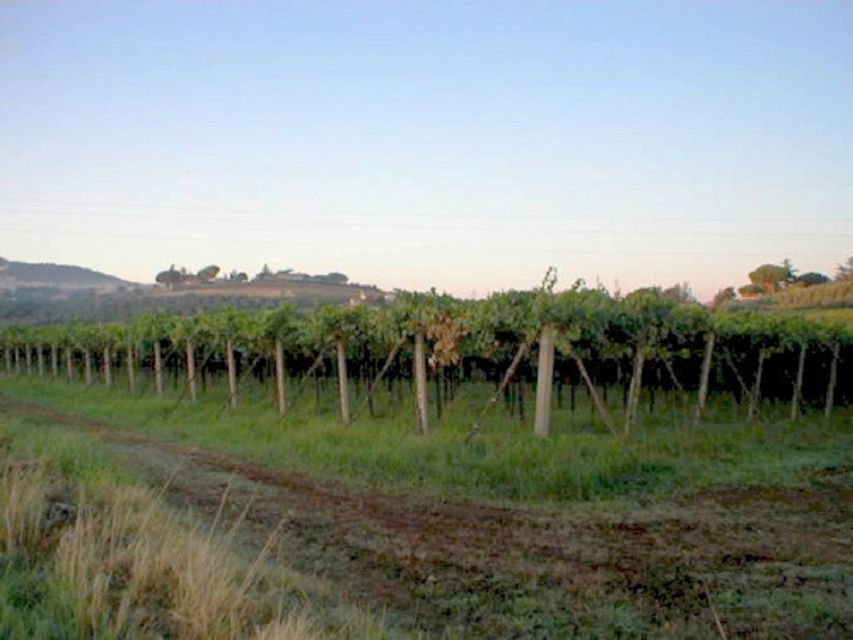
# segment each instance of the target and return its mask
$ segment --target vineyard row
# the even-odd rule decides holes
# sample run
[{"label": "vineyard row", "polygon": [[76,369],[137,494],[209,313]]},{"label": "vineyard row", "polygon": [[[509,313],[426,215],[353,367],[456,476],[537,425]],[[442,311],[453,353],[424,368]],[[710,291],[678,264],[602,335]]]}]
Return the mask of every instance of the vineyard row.
[{"label": "vineyard row", "polygon": [[[577,285],[567,292],[553,293],[548,283],[538,290],[496,294],[482,301],[464,301],[435,293],[399,293],[394,303],[383,307],[322,305],[310,314],[300,314],[292,304],[260,313],[230,309],[187,316],[145,315],[126,323],[4,328],[0,333],[0,353],[6,374],[77,377],[92,385],[97,367],[106,386],[112,386],[116,368],[121,366],[131,391],[136,390],[139,367],[149,369],[155,394],[163,394],[165,367],[181,368],[184,383],[180,398],[194,403],[198,396],[198,379],[207,369],[227,375],[230,407],[237,408],[242,379],[264,368],[271,369],[277,411],[284,416],[303,385],[335,363],[340,420],[348,426],[371,401],[383,378],[406,379],[412,383],[417,431],[429,432],[428,381],[436,381],[436,402],[441,402],[441,387],[479,378],[491,380],[495,390],[472,425],[471,438],[514,379],[536,379],[535,434],[545,436],[550,432],[553,384],[572,381],[585,387],[601,422],[614,434],[629,435],[636,426],[642,389],[662,387],[683,395],[692,421],[701,420],[710,393],[731,393],[744,408],[747,421],[755,418],[762,397],[785,398],[790,402],[790,420],[798,420],[805,406],[818,407],[828,418],[836,405],[850,402],[847,384],[853,333],[842,325],[763,313],[727,313],[669,300],[657,289],[642,289],[622,298]],[[624,384],[624,414],[619,426],[600,393],[611,383]],[[366,390],[359,407],[350,408],[350,377],[354,375]],[[295,389],[286,394],[286,380],[296,380]]]}]

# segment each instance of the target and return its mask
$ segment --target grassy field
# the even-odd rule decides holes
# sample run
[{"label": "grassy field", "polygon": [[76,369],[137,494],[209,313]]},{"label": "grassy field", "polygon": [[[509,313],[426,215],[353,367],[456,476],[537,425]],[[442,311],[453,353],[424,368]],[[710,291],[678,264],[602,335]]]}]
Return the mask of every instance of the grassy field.
[{"label": "grassy field", "polygon": [[721,399],[710,407],[707,420],[696,427],[683,416],[679,397],[658,399],[657,416],[645,416],[637,432],[625,441],[615,438],[591,419],[587,403],[580,399],[574,411],[556,410],[553,435],[547,439],[534,438],[531,426],[496,408],[473,443],[464,445],[464,438],[489,391],[487,386],[470,385],[444,413],[444,418],[427,438],[414,434],[410,406],[374,419],[365,417],[346,430],[336,420],[334,391],[330,389],[316,406],[313,398],[301,398],[284,421],[274,412],[264,391],[249,385],[238,410],[225,409],[226,390],[215,385],[194,405],[176,402],[176,396],[132,398],[124,390],[31,380],[4,380],[3,392],[61,410],[175,440],[191,442],[266,464],[399,488],[416,488],[477,498],[558,502],[728,484],[794,483],[797,470],[817,465],[843,464],[853,459],[853,435],[850,428],[851,411],[841,408],[828,423],[816,411],[797,424],[787,422],[787,406],[764,405],[761,418],[751,424],[731,423],[735,408],[730,398]]},{"label": "grassy field", "polygon": [[166,505],[161,498],[165,487],[148,488],[137,475],[116,464],[94,436],[72,432],[29,428],[5,416],[0,419],[0,613],[0,638],[118,638],[139,637],[301,639],[328,637],[384,637],[381,625],[353,608],[325,598],[311,598],[312,582],[268,562],[281,531],[273,530],[260,552],[249,556],[234,543],[241,517],[230,522],[221,514],[208,527]]},{"label": "grassy field", "polygon": [[[533,438],[531,426],[498,407],[470,446],[463,439],[489,389],[475,385],[464,388],[428,437],[415,435],[408,404],[394,411],[391,396],[379,400],[376,419],[363,418],[347,429],[337,423],[333,389],[300,398],[284,421],[275,414],[266,391],[249,383],[235,412],[227,409],[222,385],[210,386],[196,406],[180,403],[176,395],[131,397],[126,392],[46,380],[0,378],[0,416],[4,447],[3,543],[0,591],[0,637],[248,637],[387,637],[496,638],[721,637],[812,637],[845,638],[853,629],[853,610],[846,595],[851,587],[853,436],[850,410],[839,409],[829,422],[810,412],[795,425],[786,421],[787,407],[766,402],[754,424],[739,423],[729,398],[717,399],[698,427],[683,418],[677,395],[657,397],[656,415],[644,415],[636,434],[622,442],[592,420],[585,401],[556,410],[553,435],[545,440]],[[74,513],[55,524],[44,519],[56,497]],[[126,526],[123,546],[113,553],[102,532]],[[180,580],[214,582],[209,594],[182,588]],[[207,611],[198,630],[187,623],[186,607]],[[204,575],[192,574],[186,559],[203,556]],[[97,576],[113,576],[105,592],[91,593]],[[168,531],[169,547],[156,543],[153,531]],[[62,540],[79,542],[71,557]],[[84,527],[88,538],[70,536]]]}]

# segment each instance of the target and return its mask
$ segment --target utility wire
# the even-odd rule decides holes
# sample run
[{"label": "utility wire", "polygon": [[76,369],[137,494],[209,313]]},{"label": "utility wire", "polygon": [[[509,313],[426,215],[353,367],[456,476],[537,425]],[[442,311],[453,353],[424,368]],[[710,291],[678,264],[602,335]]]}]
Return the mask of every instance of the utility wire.
[{"label": "utility wire", "polygon": [[[528,248],[516,246],[499,246],[490,244],[479,248],[506,253],[528,254],[587,255],[671,256],[687,258],[766,257],[767,252],[708,252],[688,250],[679,252],[671,251],[639,250],[635,251],[597,250],[580,250],[573,247],[551,248]],[[0,228],[0,232],[29,234],[42,236],[51,235],[100,238],[109,238],[133,241],[141,239],[169,241],[174,240],[210,243],[220,243],[230,245],[243,244],[282,246],[282,239],[236,239],[232,236],[228,237],[210,237],[165,235],[130,233],[88,232],[67,231],[56,229],[36,230],[38,229]],[[361,242],[360,248],[367,249],[374,253],[395,253],[400,251],[425,250],[448,248],[447,244],[429,245],[425,243],[407,244],[396,243],[390,246],[386,243],[378,243],[374,247]],[[801,257],[821,258],[826,256],[826,251],[818,253],[797,253]],[[315,244],[306,244],[298,245],[288,244],[288,248],[316,248]]]},{"label": "utility wire", "polygon": [[[431,223],[413,224],[406,222],[395,222],[379,223],[367,221],[355,221],[347,222],[328,220],[321,220],[298,222],[289,222],[287,226],[279,226],[274,223],[248,220],[241,216],[228,217],[204,216],[192,218],[183,217],[179,220],[199,222],[226,222],[243,226],[248,223],[263,224],[263,232],[268,233],[274,231],[285,233],[298,229],[315,229],[321,226],[345,227],[361,229],[386,230],[434,230],[438,228],[449,231],[486,232],[531,232],[530,226],[482,225],[475,226],[449,225]],[[723,237],[743,237],[744,231],[687,230],[665,229],[620,229],[556,228],[541,229],[547,233],[574,236],[659,236],[704,237],[708,236]],[[98,212],[40,211],[0,208],[0,214],[4,213],[48,217],[89,217],[127,223],[135,220],[174,221],[174,217],[146,214],[133,214],[132,217]],[[823,232],[762,230],[760,236],[765,237],[853,237],[853,233],[834,230]],[[587,219],[594,218],[591,214]]]},{"label": "utility wire", "polygon": [[[262,222],[278,219],[283,215],[356,217],[387,216],[401,219],[422,218],[432,220],[443,217],[457,218],[486,218],[490,220],[510,217],[528,220],[533,219],[564,221],[568,219],[584,219],[612,216],[622,222],[628,217],[644,221],[677,222],[699,222],[716,223],[721,222],[794,223],[839,222],[850,221],[850,215],[826,216],[822,213],[820,218],[801,214],[795,217],[776,216],[756,218],[745,215],[719,214],[705,214],[700,218],[677,216],[644,215],[633,212],[577,212],[553,210],[433,211],[392,211],[370,210],[345,211],[333,210],[290,210],[286,207],[235,207],[227,205],[109,202],[50,200],[40,200],[0,197],[0,201],[27,206],[89,207],[145,210],[205,211],[240,214],[268,214],[274,217],[258,220]],[[243,215],[241,221],[249,220]],[[212,219],[206,216],[198,219]],[[227,220],[235,220],[231,216]]]}]

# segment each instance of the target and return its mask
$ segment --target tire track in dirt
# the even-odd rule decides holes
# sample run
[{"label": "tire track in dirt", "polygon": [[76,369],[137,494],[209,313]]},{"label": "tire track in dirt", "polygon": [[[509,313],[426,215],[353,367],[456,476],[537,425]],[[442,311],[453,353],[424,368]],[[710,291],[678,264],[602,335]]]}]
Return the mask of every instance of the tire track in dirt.
[{"label": "tire track in dirt", "polygon": [[376,488],[355,488],[298,472],[275,469],[211,451],[156,438],[4,397],[0,399],[0,410],[97,434],[115,454],[145,473],[153,485],[161,485],[179,468],[167,492],[171,504],[190,507],[207,522],[213,520],[225,489],[229,487],[228,514],[233,520],[251,503],[238,537],[242,543],[258,549],[282,520],[285,534],[279,553],[289,566],[335,583],[343,596],[364,607],[386,609],[390,624],[435,635],[450,633],[494,637],[552,637],[571,631],[591,602],[615,596],[626,598],[651,617],[688,616],[709,631],[714,625],[699,589],[708,581],[758,565],[818,563],[851,567],[853,541],[849,533],[853,492],[848,483],[825,483],[819,490],[760,489],[708,492],[661,505],[614,509],[598,515],[586,511],[571,515],[535,509],[501,508],[463,501],[432,498],[416,493],[395,494]]}]

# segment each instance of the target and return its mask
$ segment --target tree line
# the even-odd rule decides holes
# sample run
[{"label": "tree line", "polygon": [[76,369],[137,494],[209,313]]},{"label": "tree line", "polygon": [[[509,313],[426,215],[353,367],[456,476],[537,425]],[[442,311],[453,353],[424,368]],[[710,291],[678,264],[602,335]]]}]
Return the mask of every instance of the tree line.
[{"label": "tree line", "polygon": [[[213,264],[205,267],[196,272],[189,270],[185,267],[177,268],[173,263],[168,269],[160,272],[155,276],[155,282],[163,285],[170,289],[179,286],[197,286],[208,285],[216,281],[221,271],[220,266]],[[331,272],[327,274],[317,274],[313,275],[296,272],[290,268],[274,271],[265,263],[262,270],[251,279],[252,282],[261,282],[275,280],[345,285],[349,283],[349,276],[339,272]],[[237,283],[249,282],[250,278],[246,272],[233,270],[219,280],[224,282]]]},{"label": "tree line", "polygon": [[[736,300],[739,294],[743,299],[754,299],[764,296],[810,288],[831,283],[832,279],[827,275],[813,271],[801,273],[795,268],[790,260],[786,259],[780,264],[767,263],[760,265],[748,274],[750,282],[738,288],[730,287],[723,288],[716,293],[713,302],[714,306],[719,307]],[[853,257],[849,257],[846,262],[837,266],[835,282],[853,283]]]}]

